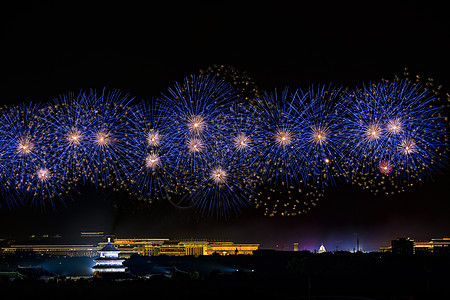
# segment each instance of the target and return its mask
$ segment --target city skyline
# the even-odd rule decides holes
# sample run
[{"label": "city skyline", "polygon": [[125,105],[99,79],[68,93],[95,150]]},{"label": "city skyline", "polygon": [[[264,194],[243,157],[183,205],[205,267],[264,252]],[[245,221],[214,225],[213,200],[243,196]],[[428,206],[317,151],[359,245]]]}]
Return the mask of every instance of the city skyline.
[{"label": "city skyline", "polygon": [[[120,257],[127,259],[134,255],[143,256],[195,256],[219,254],[224,255],[252,255],[259,250],[263,251],[272,250],[284,252],[291,252],[304,251],[312,253],[322,253],[326,252],[333,253],[393,253],[397,255],[428,254],[442,255],[447,253],[450,246],[450,237],[445,237],[422,239],[417,239],[413,237],[401,237],[387,241],[375,249],[367,249],[360,241],[360,237],[355,233],[353,244],[342,241],[332,249],[329,244],[321,242],[319,247],[305,247],[304,242],[295,242],[290,245],[282,244],[269,247],[263,247],[258,243],[246,241],[234,241],[230,239],[191,238],[153,237],[118,237],[106,234],[101,231],[81,231],[79,237],[82,239],[68,239],[58,234],[53,236],[47,234],[41,235],[31,235],[26,238],[17,240],[4,237],[0,238],[1,245],[0,252],[7,255],[22,254],[31,254],[44,256],[93,257],[97,256],[97,252],[108,243],[121,251]],[[342,246],[349,246],[348,249]]]}]

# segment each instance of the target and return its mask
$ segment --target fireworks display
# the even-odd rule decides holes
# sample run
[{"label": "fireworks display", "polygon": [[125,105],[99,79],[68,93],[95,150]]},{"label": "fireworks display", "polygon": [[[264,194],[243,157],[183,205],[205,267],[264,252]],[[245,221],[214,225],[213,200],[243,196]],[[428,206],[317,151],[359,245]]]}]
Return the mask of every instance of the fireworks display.
[{"label": "fireworks display", "polygon": [[346,163],[352,166],[350,177],[355,182],[364,188],[371,190],[375,193],[391,194],[430,178],[446,164],[447,140],[447,128],[445,115],[443,107],[438,106],[435,94],[429,89],[424,89],[420,84],[398,78],[392,81],[385,80],[365,86],[361,89],[354,90],[346,95],[349,105],[344,109],[345,121],[345,130],[348,134],[347,153]]},{"label": "fireworks display", "polygon": [[353,90],[327,85],[312,86],[306,89],[289,89],[260,92],[249,76],[229,67],[215,66],[174,84],[152,101],[136,101],[131,97],[118,91],[84,91],[63,95],[49,103],[32,103],[3,108],[0,113],[0,191],[4,200],[0,205],[13,206],[28,203],[38,206],[54,206],[57,200],[62,202],[78,184],[91,184],[96,187],[127,190],[132,196],[144,201],[168,201],[178,208],[192,208],[201,215],[223,217],[237,214],[252,207],[261,209],[266,216],[291,216],[307,213],[326,192],[327,188],[350,182],[377,194],[389,195],[431,179],[447,165],[448,128],[446,112],[430,87],[405,79],[383,80],[367,84]]},{"label": "fireworks display", "polygon": [[177,183],[173,172],[175,164],[175,147],[168,116],[163,110],[158,110],[155,105],[146,102],[142,102],[132,106],[127,114],[127,121],[125,124],[127,134],[126,143],[126,158],[123,163],[122,168],[126,178],[126,186],[129,191],[139,199],[151,202],[155,199],[168,198],[175,189]]},{"label": "fireworks display", "polygon": [[320,86],[306,91],[298,90],[267,93],[262,97],[257,99],[256,109],[258,122],[261,129],[261,148],[259,152],[262,158],[258,160],[258,170],[262,179],[260,191],[255,198],[254,203],[264,208],[264,213],[269,216],[278,215],[288,216],[300,214],[307,212],[323,194],[324,189],[329,185],[333,185],[339,177],[344,174],[342,164],[343,150],[341,141],[345,139],[342,128],[342,118],[338,116],[337,99],[340,91],[331,87]]}]

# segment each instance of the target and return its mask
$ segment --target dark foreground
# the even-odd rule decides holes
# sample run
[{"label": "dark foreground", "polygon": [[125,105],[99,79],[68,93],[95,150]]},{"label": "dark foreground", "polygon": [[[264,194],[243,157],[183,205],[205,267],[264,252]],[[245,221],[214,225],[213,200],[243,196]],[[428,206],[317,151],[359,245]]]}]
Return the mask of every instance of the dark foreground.
[{"label": "dark foreground", "polygon": [[[148,258],[137,257],[131,258],[128,264],[130,271],[134,271],[136,275],[135,279],[126,281],[114,281],[96,278],[72,280],[63,277],[56,280],[48,281],[29,279],[11,281],[3,278],[0,284],[2,296],[8,294],[17,298],[34,297],[42,295],[53,297],[63,297],[67,299],[106,299],[102,297],[125,298],[190,299],[206,298],[211,299],[309,299],[350,299],[450,299],[450,255],[430,255],[398,256],[375,253],[364,254],[336,253],[318,254],[286,252],[268,253],[261,252],[253,256],[203,257],[184,257],[172,258],[168,257]],[[152,258],[152,263],[167,266],[173,265],[186,272],[175,272],[170,277],[159,275],[148,278],[140,277],[145,271],[137,267]],[[223,266],[212,270],[200,267],[206,265]],[[199,266],[199,270],[195,270],[195,266]]]}]

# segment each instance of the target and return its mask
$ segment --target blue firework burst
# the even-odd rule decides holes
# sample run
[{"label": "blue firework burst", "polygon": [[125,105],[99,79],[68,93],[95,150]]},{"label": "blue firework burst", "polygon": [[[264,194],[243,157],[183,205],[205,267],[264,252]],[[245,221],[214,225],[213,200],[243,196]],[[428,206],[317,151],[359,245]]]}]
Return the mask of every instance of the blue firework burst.
[{"label": "blue firework burst", "polygon": [[87,102],[82,104],[89,109],[90,113],[88,117],[93,121],[87,138],[86,157],[88,160],[90,180],[96,186],[110,187],[114,185],[119,186],[125,184],[125,179],[122,175],[123,163],[124,157],[127,152],[126,131],[125,123],[129,104],[134,98],[117,90],[110,92],[103,90],[101,94],[92,90],[87,97],[82,99]]},{"label": "blue firework burst", "polygon": [[261,158],[261,153],[260,151],[264,140],[261,132],[260,125],[257,118],[251,117],[257,115],[257,112],[254,106],[244,102],[237,101],[233,104],[229,105],[223,109],[220,122],[226,125],[227,129],[222,131],[220,138],[216,138],[216,148],[224,149],[229,153],[228,156],[239,164],[246,167],[245,168],[248,172],[247,176],[252,177],[256,177],[257,167]]},{"label": "blue firework burst", "polygon": [[9,143],[10,139],[8,137],[6,128],[8,128],[8,122],[6,122],[9,111],[8,109],[0,111],[0,174],[0,193],[5,203],[0,202],[0,207],[6,206],[9,207],[16,205],[21,202],[22,197],[19,196],[20,190],[15,188],[15,176],[12,176],[14,173],[10,167],[7,152],[10,147]]},{"label": "blue firework burst", "polygon": [[141,199],[151,202],[156,199],[169,199],[172,193],[176,188],[177,184],[177,180],[173,173],[175,169],[175,164],[173,135],[170,130],[171,125],[166,111],[157,109],[154,103],[142,102],[131,107],[127,114],[127,123],[126,148],[127,148],[126,159],[124,163],[128,188],[132,194]]},{"label": "blue firework burst", "polygon": [[57,199],[64,199],[77,183],[91,182],[96,187],[126,188],[130,193],[148,201],[166,199],[177,207],[192,207],[202,214],[213,216],[228,216],[239,212],[252,204],[263,208],[266,215],[294,215],[308,212],[324,193],[324,189],[337,183],[342,177],[372,191],[389,194],[433,177],[447,164],[448,138],[447,118],[433,91],[408,80],[381,81],[364,85],[359,89],[340,93],[340,88],[322,85],[303,89],[267,92],[250,103],[243,100],[228,83],[212,76],[192,75],[168,88],[167,92],[150,103],[143,102],[131,105],[133,98],[118,91],[84,91],[63,95],[49,104],[23,104],[3,109],[0,114],[0,191],[8,206],[29,201],[36,206],[54,206]]},{"label": "blue firework burst", "polygon": [[213,76],[194,75],[186,77],[182,83],[176,83],[168,89],[167,93],[158,98],[157,105],[159,109],[168,112],[170,125],[170,133],[173,138],[174,148],[177,152],[175,155],[176,159],[175,163],[177,176],[182,182],[186,180],[190,182],[194,182],[203,177],[206,163],[209,157],[214,154],[214,147],[218,139],[227,128],[226,124],[222,122],[221,116],[225,105],[233,104],[237,97],[236,93],[226,82],[216,80]]},{"label": "blue firework burst", "polygon": [[302,152],[298,150],[303,143],[303,136],[299,134],[301,124],[297,124],[290,111],[290,103],[293,95],[286,89],[281,92],[276,91],[273,93],[265,93],[263,97],[257,98],[255,112],[257,113],[251,117],[257,118],[261,143],[257,146],[261,157],[258,161],[257,171],[260,175],[262,180],[276,186],[280,185],[286,187],[293,185],[297,185],[301,182],[308,180],[308,172],[299,172],[300,166],[305,165],[306,159]]},{"label": "blue firework burst", "polygon": [[4,169],[4,176],[11,178],[11,186],[18,188],[27,188],[27,170],[33,169],[37,160],[41,158],[49,148],[48,141],[48,132],[46,132],[46,128],[41,120],[42,112],[41,106],[30,103],[12,107],[8,109],[3,113],[2,140],[2,146],[3,150],[2,157],[5,162]]},{"label": "blue firework burst", "polygon": [[49,206],[53,207],[58,203],[63,203],[70,198],[70,195],[74,188],[73,182],[65,178],[61,172],[61,170],[55,161],[51,161],[43,160],[45,161],[36,162],[34,169],[27,170],[28,182],[28,186],[26,190],[26,195],[31,204],[35,206],[44,207]]},{"label": "blue firework burst", "polygon": [[62,200],[66,194],[70,189],[64,178],[59,172],[59,164],[54,161],[53,151],[54,149],[54,139],[53,132],[45,118],[45,114],[48,110],[45,105],[37,105],[30,103],[12,107],[3,113],[2,140],[2,159],[4,162],[2,169],[2,176],[7,179],[3,179],[3,183],[7,190],[18,196],[20,202],[32,201],[36,206],[44,206],[48,203],[53,207],[55,203],[52,199]]},{"label": "blue firework burst", "polygon": [[253,177],[248,177],[249,171],[249,165],[242,164],[233,157],[232,153],[225,148],[216,149],[205,165],[205,170],[202,177],[198,180],[196,180],[188,196],[194,208],[201,214],[206,216],[225,217],[239,213],[244,209],[250,207],[250,196],[254,191],[255,183]]},{"label": "blue firework burst", "polygon": [[291,120],[296,124],[295,129],[295,135],[302,137],[294,150],[300,153],[296,156],[305,158],[298,165],[298,172],[305,174],[302,177],[308,176],[308,182],[322,188],[326,187],[330,184],[334,185],[339,177],[345,174],[345,165],[343,165],[344,150],[343,146],[347,137],[344,132],[342,118],[339,114],[339,104],[340,88],[331,86],[320,85],[317,87],[310,87],[306,92],[299,89],[294,92],[288,113]]},{"label": "blue firework burst", "polygon": [[78,94],[72,93],[65,94],[54,100],[47,110],[46,119],[54,137],[53,155],[59,166],[64,177],[75,182],[85,183],[90,177],[90,162],[88,154],[90,153],[90,138],[93,134],[94,130],[97,126],[95,116],[92,112],[92,107],[87,99],[90,95],[81,90]]},{"label": "blue firework burst", "polygon": [[[445,121],[442,109],[435,104],[436,99],[431,91],[423,89],[420,84],[406,80],[396,79],[392,81],[382,81],[368,85],[347,95],[351,102],[346,111],[346,130],[349,134],[350,146],[348,152],[349,161],[353,168],[353,178],[364,181],[364,186],[377,192],[381,190],[376,186],[377,178],[384,184],[388,181],[395,188],[402,190],[405,186],[409,186],[431,176],[444,164],[446,148],[446,136]],[[390,193],[383,186],[383,192]]]},{"label": "blue firework burst", "polygon": [[[259,134],[261,134],[261,143],[258,150],[259,156],[257,168],[262,183],[252,201],[264,210],[264,214],[269,216],[282,215],[295,215],[305,213],[315,206],[318,199],[323,196],[323,189],[328,183],[338,163],[339,151],[337,150],[338,126],[331,121],[334,116],[328,116],[327,112],[333,112],[332,102],[336,96],[337,92],[329,92],[323,87],[317,91],[311,90],[304,92],[297,90],[290,92],[287,88],[281,92],[267,93],[262,97],[257,99],[254,117],[258,122]],[[320,134],[320,139],[316,136]]]}]

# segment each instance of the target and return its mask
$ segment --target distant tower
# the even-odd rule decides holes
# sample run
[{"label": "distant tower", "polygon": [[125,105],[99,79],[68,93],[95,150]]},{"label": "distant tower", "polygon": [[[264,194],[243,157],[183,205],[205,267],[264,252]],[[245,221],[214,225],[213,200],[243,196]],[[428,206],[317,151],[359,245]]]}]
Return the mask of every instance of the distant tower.
[{"label": "distant tower", "polygon": [[322,243],[319,249],[318,253],[323,253],[327,252],[327,251],[324,246],[323,243]]},{"label": "distant tower", "polygon": [[102,249],[98,251],[100,256],[94,260],[96,264],[92,268],[96,273],[113,272],[125,272],[126,268],[123,264],[124,259],[118,257],[120,251],[112,245],[108,237],[108,242]]},{"label": "distant tower", "polygon": [[299,251],[299,243],[298,242],[294,242],[293,246],[293,250],[295,251]]},{"label": "distant tower", "polygon": [[359,252],[360,251],[359,242],[359,237],[357,237],[356,244],[356,252]]}]

